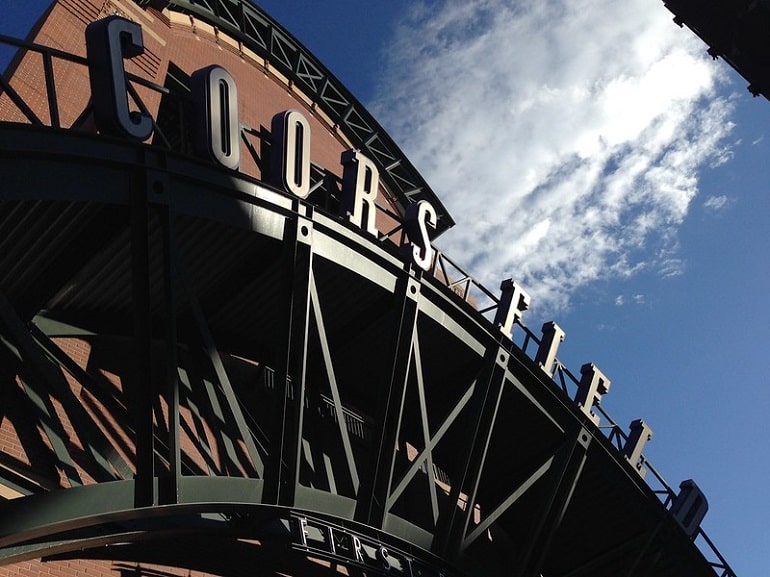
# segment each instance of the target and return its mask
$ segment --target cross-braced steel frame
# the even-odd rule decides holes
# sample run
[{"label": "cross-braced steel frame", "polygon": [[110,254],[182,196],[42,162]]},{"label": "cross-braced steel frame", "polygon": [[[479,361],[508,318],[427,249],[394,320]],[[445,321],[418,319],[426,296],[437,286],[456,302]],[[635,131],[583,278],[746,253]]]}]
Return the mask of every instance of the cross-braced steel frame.
[{"label": "cross-braced steel frame", "polygon": [[[164,563],[223,574],[331,574],[343,560],[350,574],[392,574],[395,568],[359,556],[306,536],[304,523],[327,524],[330,536],[358,535],[414,560],[401,574],[562,576],[601,575],[732,575],[726,561],[707,562],[669,511],[674,494],[665,484],[662,503],[614,443],[626,440],[614,422],[608,439],[576,405],[564,381],[578,382],[557,360],[554,369],[560,388],[528,353],[529,344],[544,346],[525,326],[514,328],[523,343],[516,345],[485,316],[501,302],[441,253],[428,273],[411,265],[385,233],[375,240],[322,208],[245,177],[195,162],[160,142],[153,147],[63,130],[57,116],[54,59],[85,65],[84,59],[14,41],[42,53],[50,112],[50,131],[7,81],[2,86],[32,125],[0,125],[0,419],[14,431],[22,447],[0,452],[0,563],[76,557]],[[312,57],[276,24],[248,3],[231,0],[174,3],[261,43],[265,54],[318,100],[381,166],[391,189],[406,203],[431,193],[385,135]],[[270,137],[243,128],[242,141],[259,164],[265,148],[254,141]],[[326,187],[331,175],[316,165],[316,187]],[[88,107],[72,128],[88,120]]]},{"label": "cross-braced steel frame", "polygon": [[[453,566],[444,573],[551,575],[597,573],[597,568],[624,569],[631,576],[655,569],[663,574],[696,562],[711,570],[638,474],[542,370],[480,313],[438,279],[413,268],[394,247],[362,236],[353,226],[302,201],[249,180],[141,146],[66,132],[51,133],[23,126],[3,126],[3,298],[0,305],[3,362],[2,415],[20,430],[27,423],[39,423],[36,435],[20,436],[31,465],[3,456],[2,481],[19,495],[0,505],[0,558],[6,563],[35,557],[104,556],[123,561],[164,557],[151,543],[164,542],[167,561],[205,569],[211,561],[189,553],[189,545],[206,536],[245,548],[247,539],[257,539],[250,557],[277,572],[281,550],[300,550],[290,512],[303,511],[342,523],[391,546]],[[90,363],[78,364],[64,349],[73,338],[90,345]],[[600,544],[573,531],[578,524],[616,529]],[[96,175],[85,182],[74,175]]]}]

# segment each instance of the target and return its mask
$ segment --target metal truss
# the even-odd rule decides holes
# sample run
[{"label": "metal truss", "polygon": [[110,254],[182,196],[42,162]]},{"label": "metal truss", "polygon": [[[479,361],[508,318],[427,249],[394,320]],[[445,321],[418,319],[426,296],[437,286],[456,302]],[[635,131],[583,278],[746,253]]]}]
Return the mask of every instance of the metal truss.
[{"label": "metal truss", "polygon": [[[632,468],[620,450],[628,438],[606,414],[610,435],[595,427],[573,403],[576,378],[556,360],[554,383],[527,348],[543,341],[520,324],[513,342],[491,322],[501,300],[445,255],[438,254],[429,273],[413,268],[399,252],[400,226],[373,240],[323,207],[334,207],[339,184],[323,167],[313,166],[314,193],[324,201],[313,205],[240,175],[223,173],[184,156],[160,125],[154,146],[142,146],[77,132],[90,113],[88,105],[70,127],[58,117],[54,59],[85,65],[84,59],[0,36],[0,39],[43,54],[49,119],[39,118],[5,79],[1,87],[32,125],[0,125],[0,400],[0,423],[12,426],[22,453],[0,452],[0,484],[11,497],[0,502],[0,563],[79,556],[125,561],[148,560],[237,575],[250,571],[246,559],[272,572],[330,575],[307,561],[309,556],[343,559],[333,546],[309,543],[303,534],[306,514],[334,531],[399,551],[444,575],[714,575],[734,575],[725,561],[707,562],[669,512],[676,493],[644,462],[664,488],[656,494]],[[176,1],[172,4],[212,22],[244,42],[297,83],[387,171],[386,185],[407,203],[433,194],[387,136],[333,77],[288,34],[248,2],[229,0]],[[266,136],[243,126],[242,139],[259,166]],[[207,539],[246,564],[211,558],[195,550]],[[185,96],[133,76],[132,82],[182,102]],[[88,345],[87,363],[67,349],[74,341]],[[357,567],[360,573],[387,574],[383,564]],[[131,86],[132,99],[142,109],[140,91]],[[348,562],[362,563],[348,545]]]},{"label": "metal truss", "polygon": [[[222,540],[275,539],[274,551],[297,546],[297,527],[286,511],[307,512],[348,526],[395,549],[452,563],[444,574],[562,575],[564,563],[624,570],[635,575],[655,568],[662,576],[686,563],[713,572],[649,488],[608,440],[526,354],[442,280],[411,267],[393,246],[363,237],[353,226],[313,206],[245,179],[211,170],[184,159],[114,141],[83,147],[93,136],[45,133],[8,125],[3,127],[3,175],[24,171],[25,180],[10,178],[2,190],[0,229],[3,250],[12,248],[29,232],[16,225],[19,214],[46,232],[32,245],[9,254],[17,266],[0,268],[0,328],[3,362],[1,417],[22,432],[25,423],[40,423],[35,433],[19,436],[30,465],[2,454],[1,482],[19,496],[0,505],[0,558],[5,564],[34,557],[105,556],[124,561],[151,558],[150,543],[171,535],[182,545],[209,533]],[[614,527],[610,547],[597,547],[573,528],[584,523]],[[76,336],[90,343],[92,363],[82,366],[64,350],[68,340]],[[89,245],[60,242],[73,228],[100,241]],[[93,169],[103,178],[87,187],[67,175]],[[50,228],[62,210],[74,216],[68,227]],[[168,545],[167,562],[182,563],[177,547]],[[596,498],[613,503],[605,512],[595,513]],[[194,555],[186,562],[193,568],[204,568],[206,561]],[[104,371],[118,375],[121,383],[105,378]],[[67,266],[49,267],[52,257]]]}]

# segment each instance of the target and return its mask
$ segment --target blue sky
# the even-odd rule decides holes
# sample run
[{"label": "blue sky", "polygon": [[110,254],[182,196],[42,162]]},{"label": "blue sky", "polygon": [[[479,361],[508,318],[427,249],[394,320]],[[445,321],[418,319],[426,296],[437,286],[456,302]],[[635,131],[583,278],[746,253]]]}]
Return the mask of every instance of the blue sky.
[{"label": "blue sky", "polygon": [[[554,320],[568,333],[558,356],[576,374],[585,362],[594,362],[613,382],[602,404],[620,425],[642,417],[656,433],[644,452],[671,485],[692,477],[706,493],[711,506],[703,526],[740,577],[762,576],[770,562],[767,539],[770,534],[770,445],[766,441],[770,408],[770,260],[770,195],[767,187],[770,152],[770,102],[750,97],[745,82],[721,61],[711,62],[705,47],[688,29],[678,29],[660,0],[479,1],[383,2],[269,0],[258,3],[309,48],[371,110],[431,184],[459,224],[438,241],[448,254],[493,289],[508,275],[522,282],[533,298],[524,322],[537,333],[543,321]],[[2,0],[1,33],[22,33],[49,2]]]}]

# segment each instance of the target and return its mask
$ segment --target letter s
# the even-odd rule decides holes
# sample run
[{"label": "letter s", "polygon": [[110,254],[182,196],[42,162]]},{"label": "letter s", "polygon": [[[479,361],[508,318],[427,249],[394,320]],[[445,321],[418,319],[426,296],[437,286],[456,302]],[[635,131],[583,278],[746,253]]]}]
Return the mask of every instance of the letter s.
[{"label": "letter s", "polygon": [[435,231],[437,224],[437,214],[435,208],[427,201],[422,201],[411,204],[406,208],[404,225],[408,236],[412,244],[412,258],[414,263],[422,269],[426,271],[430,268],[435,252],[430,242],[430,237],[428,233],[428,225]]},{"label": "letter s", "polygon": [[382,564],[382,568],[386,571],[390,571],[392,567],[390,560],[389,550],[383,545],[381,545],[378,550],[378,556]]}]

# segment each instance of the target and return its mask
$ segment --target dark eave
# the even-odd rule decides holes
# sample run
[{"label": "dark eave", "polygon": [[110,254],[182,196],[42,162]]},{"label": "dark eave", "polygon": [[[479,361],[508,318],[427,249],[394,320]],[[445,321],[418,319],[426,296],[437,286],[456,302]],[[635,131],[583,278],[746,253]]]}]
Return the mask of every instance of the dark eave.
[{"label": "dark eave", "polygon": [[770,28],[770,7],[763,3],[747,0],[665,0],[664,4],[675,16],[674,21],[680,26],[685,25],[698,35],[709,47],[708,52],[714,58],[721,57],[749,82],[748,90],[755,96],[761,95],[770,100],[770,37],[767,32]]}]

